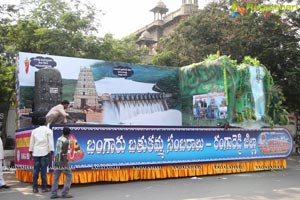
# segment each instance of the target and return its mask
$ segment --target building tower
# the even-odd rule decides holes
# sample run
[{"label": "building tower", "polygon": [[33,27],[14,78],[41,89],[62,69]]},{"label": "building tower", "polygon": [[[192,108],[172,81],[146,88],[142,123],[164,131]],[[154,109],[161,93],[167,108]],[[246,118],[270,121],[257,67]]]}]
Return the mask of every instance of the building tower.
[{"label": "building tower", "polygon": [[154,13],[154,21],[159,20],[163,20],[163,18],[166,14],[168,11],[169,10],[165,4],[166,3],[164,3],[160,0],[154,8],[150,10],[150,11]]},{"label": "building tower", "polygon": [[198,7],[198,0],[182,0],[182,5],[187,4],[189,4],[194,5]]},{"label": "building tower", "polygon": [[167,13],[169,10],[165,4],[160,0],[154,8],[149,11],[154,12],[154,21],[140,29],[134,33],[138,38],[136,42],[140,47],[146,47],[151,50],[148,58],[145,58],[146,62],[155,54],[156,45],[160,38],[167,36],[172,33],[172,32],[178,25],[183,20],[187,17],[198,11],[198,0],[182,0],[182,6],[177,10],[168,14]]},{"label": "building tower", "polygon": [[80,69],[80,71],[79,76],[77,81],[77,85],[74,94],[74,108],[80,109],[84,109],[88,106],[98,106],[97,93],[94,80],[93,75],[90,69],[91,68],[84,67]]}]

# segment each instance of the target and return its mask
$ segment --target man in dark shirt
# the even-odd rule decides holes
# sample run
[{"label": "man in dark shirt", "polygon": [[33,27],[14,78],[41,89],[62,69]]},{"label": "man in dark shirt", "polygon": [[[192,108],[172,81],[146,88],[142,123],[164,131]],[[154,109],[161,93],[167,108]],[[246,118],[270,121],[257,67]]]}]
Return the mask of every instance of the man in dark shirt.
[{"label": "man in dark shirt", "polygon": [[[56,148],[56,153],[54,161],[54,166],[53,179],[51,191],[51,199],[60,198],[60,197],[64,198],[72,198],[73,196],[69,194],[70,186],[71,188],[72,176],[72,172],[69,166],[67,156],[68,158],[69,143],[69,141],[68,137],[70,133],[70,128],[68,127],[64,127],[62,136],[57,139]],[[60,196],[57,193],[59,179],[62,171],[65,174],[66,178],[64,184],[63,190],[62,191],[62,195]]]}]

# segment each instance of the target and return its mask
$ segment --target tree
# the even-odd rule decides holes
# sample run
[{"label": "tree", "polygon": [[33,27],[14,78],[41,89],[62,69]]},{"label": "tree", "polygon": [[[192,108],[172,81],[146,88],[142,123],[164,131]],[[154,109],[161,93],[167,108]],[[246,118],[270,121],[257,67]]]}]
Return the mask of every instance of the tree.
[{"label": "tree", "polygon": [[[58,0],[21,0],[21,4],[18,10],[15,6],[0,5],[0,64],[0,74],[1,93],[2,97],[0,105],[6,117],[10,106],[9,105],[15,102],[14,78],[16,56],[19,51],[54,55],[107,60],[129,62],[142,62],[139,56],[145,54],[145,49],[138,49],[134,37],[130,37],[119,40],[114,40],[110,34],[102,38],[96,36],[99,25],[99,17],[103,12],[96,9],[94,5],[89,3],[89,1],[72,0],[70,5],[66,1]],[[3,131],[7,129],[2,127]]]},{"label": "tree", "polygon": [[[295,112],[298,116],[300,113],[300,109],[299,105],[300,105],[298,97],[300,93],[300,89],[297,84],[300,80],[299,48],[297,44],[293,43],[290,44],[295,46],[294,47],[295,51],[293,53],[286,56],[286,63],[293,67],[280,66],[284,72],[284,76],[281,80],[280,86],[281,84],[283,87],[284,93],[286,97],[286,103],[290,110]],[[298,9],[297,11],[293,11],[288,13],[288,17],[286,18],[285,19],[285,23],[289,23],[292,28],[293,29],[299,33],[300,25],[300,13]],[[299,40],[300,36],[298,34],[297,39]],[[300,1],[297,1],[298,5],[300,4]]]},{"label": "tree", "polygon": [[21,0],[20,12],[20,19],[33,21],[41,26],[39,27],[59,30],[63,30],[71,34],[77,33],[81,33],[87,35],[91,34],[96,33],[99,22],[98,17],[103,14],[101,10],[97,9],[96,6],[88,1],[72,0],[68,3],[66,1],[58,0]]},{"label": "tree", "polygon": [[104,60],[117,61],[119,61],[131,63],[142,63],[142,59],[141,58],[146,55],[147,55],[149,50],[146,48],[139,48],[137,44],[134,42],[136,41],[135,36],[131,35],[131,36],[124,37],[123,39],[119,40],[114,39],[112,35],[110,34],[106,34],[103,39],[101,45],[100,58]]},{"label": "tree", "polygon": [[300,95],[299,90],[297,90],[297,82],[293,81],[289,76],[295,76],[299,74],[299,64],[300,58],[298,30],[299,32],[299,11],[287,12],[288,16],[282,17],[276,13],[269,16],[263,15],[264,13],[254,11],[242,16],[230,17],[230,4],[225,2],[218,3],[211,3],[204,9],[193,15],[180,24],[172,35],[161,40],[158,45],[158,54],[153,58],[152,63],[161,65],[170,64],[173,66],[182,66],[199,62],[204,59],[207,55],[216,53],[218,51],[223,55],[229,55],[240,63],[245,56],[250,56],[257,59],[270,70],[276,85],[282,86],[282,90],[287,100],[284,104],[291,111],[300,106],[300,101],[294,98]]},{"label": "tree", "polygon": [[14,89],[15,87],[15,75],[15,67],[11,65],[2,58],[0,56],[0,86],[1,84],[0,91],[1,96],[0,101],[0,136],[3,140],[5,142],[3,142],[5,145],[6,137],[6,117],[8,114],[9,108],[15,97]]},{"label": "tree", "polygon": [[9,109],[10,105],[14,104],[15,94],[14,90],[15,86],[15,67],[13,64],[15,55],[11,48],[10,44],[8,42],[7,35],[9,31],[8,27],[12,20],[15,16],[17,12],[15,6],[4,5],[0,5],[0,63],[0,86],[1,84],[0,91],[1,96],[0,103],[0,135],[5,145],[6,137],[6,122]]}]

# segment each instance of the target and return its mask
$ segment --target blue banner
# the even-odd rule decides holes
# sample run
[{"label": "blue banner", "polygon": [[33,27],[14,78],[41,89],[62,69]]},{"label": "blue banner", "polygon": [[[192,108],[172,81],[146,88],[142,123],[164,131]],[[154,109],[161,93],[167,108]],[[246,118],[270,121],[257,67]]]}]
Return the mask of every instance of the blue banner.
[{"label": "blue banner", "polygon": [[[70,125],[71,130],[70,141],[70,148],[69,157],[70,165],[76,169],[112,167],[119,167],[149,165],[168,165],[186,163],[220,162],[225,161],[241,161],[245,160],[286,158],[292,151],[292,138],[289,132],[285,129],[280,128],[276,129],[260,129],[254,130],[234,128],[230,128],[226,130],[222,128],[212,128],[170,127],[119,127],[109,126],[111,127],[86,125],[82,126]],[[52,126],[55,142],[61,135],[63,126]]]}]

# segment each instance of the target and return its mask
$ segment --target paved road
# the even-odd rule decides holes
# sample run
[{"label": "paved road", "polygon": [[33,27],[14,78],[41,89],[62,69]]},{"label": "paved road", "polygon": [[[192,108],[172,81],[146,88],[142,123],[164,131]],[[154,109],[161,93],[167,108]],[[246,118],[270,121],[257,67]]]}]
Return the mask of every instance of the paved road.
[{"label": "paved road", "polygon": [[[137,181],[121,183],[104,183],[82,184],[72,185],[71,194],[75,196],[73,199],[84,200],[128,200],[151,200],[155,199],[164,200],[250,200],[300,200],[300,155],[294,155],[287,158],[287,169],[276,171],[269,171],[250,173],[206,176],[160,180],[146,181]],[[20,182],[14,178],[14,174],[5,174],[6,180],[11,189],[0,189],[0,200],[23,200],[50,199],[50,193],[41,193],[33,194],[31,184]]]}]

